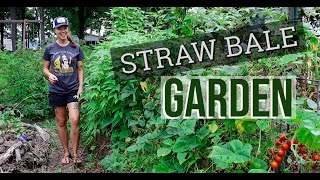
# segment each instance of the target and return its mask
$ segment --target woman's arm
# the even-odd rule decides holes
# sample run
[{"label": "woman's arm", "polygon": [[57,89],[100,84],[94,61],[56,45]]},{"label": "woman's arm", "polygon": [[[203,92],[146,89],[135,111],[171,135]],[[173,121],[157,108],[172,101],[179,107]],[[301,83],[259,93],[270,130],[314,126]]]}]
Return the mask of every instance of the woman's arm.
[{"label": "woman's arm", "polygon": [[83,61],[77,61],[78,69],[78,74],[79,84],[78,97],[80,97],[82,92],[83,92],[84,88],[83,86],[84,80],[84,65]]},{"label": "woman's arm", "polygon": [[54,84],[55,83],[58,81],[58,78],[50,72],[49,68],[50,66],[50,61],[48,61],[44,60],[43,73],[44,71],[45,76],[49,79],[50,83]]}]

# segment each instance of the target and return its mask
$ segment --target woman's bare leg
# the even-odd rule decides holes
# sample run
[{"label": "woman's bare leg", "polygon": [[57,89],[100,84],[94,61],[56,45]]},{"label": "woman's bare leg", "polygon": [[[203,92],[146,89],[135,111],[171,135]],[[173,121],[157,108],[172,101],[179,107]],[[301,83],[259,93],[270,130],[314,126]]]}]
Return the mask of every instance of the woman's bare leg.
[{"label": "woman's bare leg", "polygon": [[71,128],[70,133],[71,141],[73,149],[73,154],[77,162],[81,160],[76,158],[79,157],[78,151],[80,135],[80,130],[79,126],[80,118],[80,107],[78,102],[70,102],[72,103],[68,103],[69,117]]},{"label": "woman's bare leg", "polygon": [[66,106],[58,106],[53,109],[55,109],[55,113],[57,122],[58,131],[58,135],[63,148],[64,154],[64,156],[62,160],[62,163],[69,163],[69,158],[68,160],[69,155],[68,142],[68,133],[66,123],[67,123],[66,112]]}]

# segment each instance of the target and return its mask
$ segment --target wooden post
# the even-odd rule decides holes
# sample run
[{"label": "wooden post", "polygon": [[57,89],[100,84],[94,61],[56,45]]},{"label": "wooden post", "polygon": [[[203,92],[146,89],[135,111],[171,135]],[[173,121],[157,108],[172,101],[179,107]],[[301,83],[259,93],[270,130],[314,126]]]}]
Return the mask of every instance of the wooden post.
[{"label": "wooden post", "polygon": [[12,42],[12,50],[15,51],[16,49],[16,40],[13,36],[15,33],[16,35],[16,23],[23,23],[23,32],[22,37],[23,35],[23,48],[26,48],[26,36],[27,32],[26,31],[26,27],[27,23],[43,23],[43,21],[41,20],[26,20],[28,19],[21,20],[17,20],[14,19],[10,20],[0,20],[0,23],[11,23],[12,25],[12,33],[11,31],[12,38],[11,36]]},{"label": "wooden post", "polygon": [[44,44],[45,40],[44,25],[44,9],[43,7],[39,7],[39,10],[40,22],[41,20],[40,25],[40,34],[41,32],[40,37],[40,46],[42,46]]},{"label": "wooden post", "polygon": [[23,49],[27,48],[26,47],[26,19],[24,19],[23,24]]},{"label": "wooden post", "polygon": [[[16,49],[17,33],[17,25],[14,21],[12,24],[11,22],[11,34],[12,48],[13,53]],[[16,18],[16,7],[10,7],[10,14],[11,20],[17,19]]]},{"label": "wooden post", "polygon": [[296,20],[298,17],[298,11],[297,7],[288,7],[288,16],[290,20]]}]

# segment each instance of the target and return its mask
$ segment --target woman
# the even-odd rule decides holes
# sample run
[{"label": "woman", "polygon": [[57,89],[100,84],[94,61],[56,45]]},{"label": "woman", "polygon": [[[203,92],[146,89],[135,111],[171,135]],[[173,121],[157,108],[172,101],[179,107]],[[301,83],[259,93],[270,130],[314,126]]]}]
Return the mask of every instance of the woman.
[{"label": "woman", "polygon": [[81,163],[78,152],[80,133],[79,129],[80,113],[80,108],[78,100],[84,90],[83,85],[84,80],[83,59],[85,58],[81,47],[70,39],[70,33],[68,18],[62,17],[58,17],[54,19],[53,26],[53,30],[57,38],[56,41],[46,46],[45,51],[43,56],[44,62],[43,72],[50,82],[49,87],[49,105],[54,107],[56,119],[57,119],[58,135],[63,148],[64,154],[63,158],[61,159],[61,163],[66,164],[70,162],[70,157],[68,146],[68,138],[66,110],[68,108],[70,124],[71,125],[70,134],[73,152],[73,163]]}]

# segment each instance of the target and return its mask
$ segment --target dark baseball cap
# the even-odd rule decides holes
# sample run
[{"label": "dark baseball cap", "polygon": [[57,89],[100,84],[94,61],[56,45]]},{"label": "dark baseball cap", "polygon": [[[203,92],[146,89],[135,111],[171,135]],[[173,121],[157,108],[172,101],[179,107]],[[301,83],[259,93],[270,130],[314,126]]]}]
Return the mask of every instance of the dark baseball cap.
[{"label": "dark baseball cap", "polygon": [[53,28],[57,28],[63,26],[69,26],[69,22],[67,18],[63,17],[56,17],[53,22]]}]

